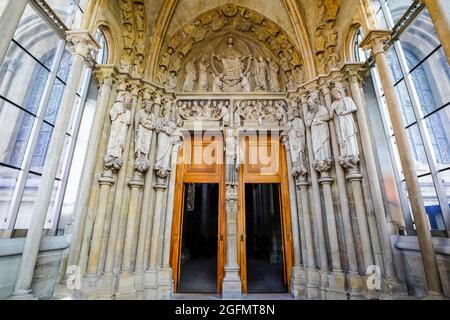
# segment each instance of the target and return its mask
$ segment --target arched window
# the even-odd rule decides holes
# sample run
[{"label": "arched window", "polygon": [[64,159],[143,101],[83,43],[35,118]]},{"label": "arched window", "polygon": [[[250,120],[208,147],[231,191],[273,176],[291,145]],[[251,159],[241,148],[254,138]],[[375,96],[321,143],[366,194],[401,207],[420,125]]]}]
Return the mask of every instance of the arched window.
[{"label": "arched window", "polygon": [[365,51],[366,50],[361,49],[360,45],[362,41],[364,36],[362,27],[359,27],[356,32],[354,38],[353,43],[354,51],[354,55],[356,62],[365,62],[367,59],[367,55]]},{"label": "arched window", "polygon": [[97,56],[96,61],[99,64],[104,64],[107,62],[108,58],[108,47],[105,35],[101,29],[97,29],[96,36],[96,40],[100,46],[100,49]]}]

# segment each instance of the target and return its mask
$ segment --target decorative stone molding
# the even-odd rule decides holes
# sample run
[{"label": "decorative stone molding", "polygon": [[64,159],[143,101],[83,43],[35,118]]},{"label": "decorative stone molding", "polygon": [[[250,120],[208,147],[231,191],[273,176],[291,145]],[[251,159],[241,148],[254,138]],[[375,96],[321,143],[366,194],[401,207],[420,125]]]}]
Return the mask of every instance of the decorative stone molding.
[{"label": "decorative stone molding", "polygon": [[71,50],[76,54],[81,56],[86,59],[86,62],[91,66],[95,66],[95,58],[100,48],[99,44],[96,41],[92,36],[88,30],[72,30],[67,32],[66,40],[70,45]]},{"label": "decorative stone molding", "polygon": [[145,8],[142,0],[123,0],[119,2],[121,11],[123,30],[123,45],[121,57],[121,66],[120,68],[122,72],[128,73],[134,77],[132,78],[141,78],[144,71],[144,63],[146,51],[146,29]]},{"label": "decorative stone molding", "polygon": [[391,39],[391,34],[389,30],[378,30],[374,29],[376,30],[370,30],[366,35],[359,46],[363,49],[371,49],[374,56],[385,51],[384,50],[385,43]]},{"label": "decorative stone molding", "polygon": [[234,109],[234,126],[240,127],[244,124],[246,126],[259,126],[272,125],[284,127],[287,123],[288,117],[287,112],[288,106],[285,100],[278,100],[254,99],[252,100],[240,100],[236,101]]},{"label": "decorative stone molding", "polygon": [[231,122],[231,112],[230,100],[202,99],[197,99],[195,100],[178,100],[176,103],[176,108],[177,112],[181,118],[185,120],[206,121],[222,121],[223,126],[229,126]]},{"label": "decorative stone molding", "polygon": [[118,80],[118,70],[115,65],[99,65],[94,69],[93,73],[99,85],[107,84],[109,86],[113,86]]}]

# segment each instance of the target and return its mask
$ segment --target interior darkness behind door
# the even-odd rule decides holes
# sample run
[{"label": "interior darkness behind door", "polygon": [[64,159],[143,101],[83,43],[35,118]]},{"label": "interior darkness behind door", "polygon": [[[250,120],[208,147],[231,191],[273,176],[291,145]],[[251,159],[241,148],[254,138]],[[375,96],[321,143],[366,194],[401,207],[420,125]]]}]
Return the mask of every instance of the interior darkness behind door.
[{"label": "interior darkness behind door", "polygon": [[217,282],[217,252],[218,218],[218,192],[219,186],[216,184],[185,184],[184,210],[180,268],[180,283],[179,292],[192,293],[215,293]]},{"label": "interior darkness behind door", "polygon": [[280,211],[279,184],[246,184],[245,190],[246,226],[247,282],[248,293],[288,292],[285,282],[283,256],[282,249],[281,218]]}]

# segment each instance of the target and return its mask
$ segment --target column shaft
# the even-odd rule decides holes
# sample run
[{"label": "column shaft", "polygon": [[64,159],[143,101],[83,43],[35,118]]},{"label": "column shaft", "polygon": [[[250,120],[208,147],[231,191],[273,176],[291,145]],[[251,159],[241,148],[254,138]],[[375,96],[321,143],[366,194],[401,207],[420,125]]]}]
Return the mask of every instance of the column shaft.
[{"label": "column shaft", "polygon": [[391,278],[396,278],[392,249],[390,238],[391,234],[388,227],[382,195],[382,191],[380,186],[374,153],[371,147],[372,144],[369,133],[368,118],[365,108],[357,76],[350,76],[349,81],[353,98],[358,109],[356,113],[362,145],[365,146],[362,151],[364,155],[368,175],[372,198],[374,206],[377,223],[380,232],[382,236],[380,240],[382,248],[385,276]]},{"label": "column shaft", "polygon": [[23,252],[13,295],[18,297],[27,295],[31,292],[30,288],[32,281],[42,233],[48,209],[59,164],[60,157],[63,151],[64,144],[72,112],[76,97],[76,93],[81,77],[84,65],[84,57],[78,54],[75,54],[69,77],[62,100],[56,123],[50,143],[47,160],[43,170],[41,181],[37,195],[34,212],[32,216]]},{"label": "column shaft", "polygon": [[[343,168],[337,165],[336,168],[336,173],[338,188],[339,200],[341,208],[341,212],[343,221],[343,228],[349,268],[350,273],[358,273],[358,266],[351,219],[345,176]],[[340,153],[338,143],[335,135],[336,131],[334,120],[332,118],[329,123],[330,127],[332,152],[334,159],[339,159]],[[327,108],[331,108],[332,103],[329,89],[325,87],[325,89],[323,89]]]},{"label": "column shaft", "polygon": [[296,191],[294,179],[291,173],[292,171],[292,167],[291,156],[290,152],[289,147],[285,147],[286,157],[288,172],[288,180],[290,199],[290,204],[292,231],[292,237],[294,248],[294,267],[300,267],[302,263],[301,248],[301,244],[299,234],[300,236],[299,229],[299,219],[297,214],[297,210]]},{"label": "column shaft", "polygon": [[384,89],[386,100],[398,148],[400,160],[404,174],[411,207],[416,227],[418,241],[421,252],[428,289],[431,294],[441,294],[442,290],[439,271],[435,252],[433,246],[431,233],[428,226],[428,222],[421,191],[417,176],[417,173],[407,134],[402,117],[401,108],[397,99],[393,81],[385,53],[381,48],[381,44],[374,44],[375,61],[379,72],[382,85]]},{"label": "column shaft", "polygon": [[95,113],[86,156],[85,165],[83,169],[82,181],[81,182],[80,193],[75,210],[72,217],[73,229],[75,234],[70,248],[68,260],[68,265],[74,265],[78,263],[85,226],[87,218],[87,213],[91,194],[92,186],[94,182],[96,162],[97,162],[102,135],[105,124],[106,115],[110,104],[112,88],[116,77],[112,74],[106,78],[98,77],[101,87],[99,94],[97,108]]},{"label": "column shaft", "polygon": [[299,181],[297,184],[299,190],[300,198],[300,208],[299,208],[302,212],[304,223],[305,242],[306,252],[306,263],[304,262],[302,263],[310,269],[314,269],[316,268],[315,264],[314,247],[312,232],[312,226],[311,222],[309,206],[308,191],[309,183],[306,181]]},{"label": "column shaft", "polygon": [[114,183],[114,179],[110,171],[101,176],[99,180],[100,186],[99,199],[95,220],[92,238],[90,247],[89,254],[88,262],[86,271],[88,276],[96,276],[98,270],[100,258],[103,232],[105,219],[107,214],[108,206],[108,201],[111,187]]},{"label": "column shaft", "polygon": [[[314,162],[313,156],[314,154],[312,144],[311,129],[307,127],[306,130],[307,145],[309,160],[311,176],[312,189],[313,207],[312,212],[314,213],[316,228],[315,228],[318,241],[317,245],[319,250],[319,265],[321,270],[324,271],[328,269],[328,261],[325,242],[324,229],[322,214],[320,195],[320,188],[317,173],[312,166],[313,160]],[[308,106],[303,102],[303,114],[306,115]]]},{"label": "column shaft", "polygon": [[421,0],[426,6],[428,10],[434,26],[440,39],[443,48],[447,58],[448,63],[450,64],[450,16],[449,18],[450,11],[448,8],[449,5],[448,0]]},{"label": "column shaft", "polygon": [[137,223],[139,212],[138,214],[139,204],[139,193],[143,186],[142,178],[139,173],[136,172],[134,178],[129,183],[131,190],[126,228],[124,246],[122,261],[122,272],[127,272],[131,271],[132,263],[134,256],[133,251],[135,240],[136,223]]},{"label": "column shaft", "polygon": [[[156,133],[154,133],[152,138],[149,156],[150,164],[149,168],[146,174],[143,196],[141,214],[137,247],[136,264],[135,270],[143,270],[147,267],[146,262],[148,258],[148,254],[145,254],[146,250],[150,242],[152,226],[153,211],[154,207],[152,205],[151,196],[153,192],[153,186],[154,168],[156,149],[156,144],[157,140]],[[155,105],[154,114],[159,116],[159,105]]]},{"label": "column shaft", "polygon": [[174,200],[176,181],[178,159],[178,155],[180,146],[180,142],[175,142],[172,148],[171,161],[171,170],[169,179],[168,198],[167,203],[165,225],[164,230],[163,253],[162,266],[166,268],[170,267],[170,252],[172,231],[172,227],[174,204]]}]

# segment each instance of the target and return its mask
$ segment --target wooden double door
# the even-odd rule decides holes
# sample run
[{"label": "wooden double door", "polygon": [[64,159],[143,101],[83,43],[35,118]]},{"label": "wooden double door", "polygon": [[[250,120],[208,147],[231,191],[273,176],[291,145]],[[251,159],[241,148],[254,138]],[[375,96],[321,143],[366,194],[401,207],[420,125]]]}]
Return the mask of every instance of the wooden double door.
[{"label": "wooden double door", "polygon": [[[225,186],[224,144],[222,134],[211,134],[200,139],[193,136],[185,140],[180,156],[177,172],[171,251],[171,262],[176,292],[191,293],[221,293],[226,259],[226,235]],[[239,170],[239,191],[237,225],[237,247],[230,250],[237,250],[243,292],[288,292],[292,264],[292,245],[289,202],[289,195],[283,147],[277,137],[255,135],[241,138],[242,163]]]}]

